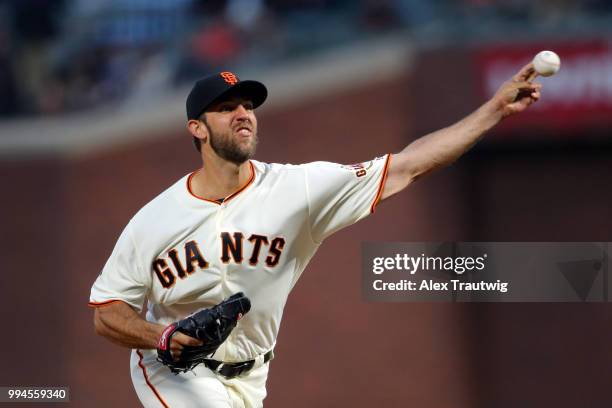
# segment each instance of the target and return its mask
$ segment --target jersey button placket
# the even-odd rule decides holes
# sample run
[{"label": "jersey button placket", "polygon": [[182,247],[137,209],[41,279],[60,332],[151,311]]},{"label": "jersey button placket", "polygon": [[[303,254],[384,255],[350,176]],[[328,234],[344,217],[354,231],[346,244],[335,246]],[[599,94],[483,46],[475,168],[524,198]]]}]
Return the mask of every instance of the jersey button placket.
[{"label": "jersey button placket", "polygon": [[[232,295],[231,294],[228,289],[226,284],[226,280],[228,272],[229,263],[225,264],[226,263],[221,262],[221,283],[224,294],[224,297]],[[220,240],[225,212],[226,210],[226,203],[222,202],[219,206],[217,221],[217,236]],[[236,336],[236,329],[231,331],[226,346],[226,353],[234,354],[235,352],[232,340],[233,341]],[[222,253],[219,254],[222,256]]]},{"label": "jersey button placket", "polygon": [[[221,235],[224,218],[226,207],[226,203],[222,202],[219,206],[217,211],[216,224],[216,238],[217,242],[221,243]],[[222,260],[219,264],[220,272],[220,283],[225,296],[226,288],[227,265]],[[220,244],[219,246],[219,258],[221,261],[222,253],[222,249]]]}]

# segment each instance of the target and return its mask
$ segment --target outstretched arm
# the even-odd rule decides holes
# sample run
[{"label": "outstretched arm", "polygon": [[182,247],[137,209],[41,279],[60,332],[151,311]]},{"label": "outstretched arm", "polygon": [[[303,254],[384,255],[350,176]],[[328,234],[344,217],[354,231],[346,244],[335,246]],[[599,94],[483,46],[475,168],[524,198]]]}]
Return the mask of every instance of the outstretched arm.
[{"label": "outstretched arm", "polygon": [[450,164],[456,160],[468,150],[489,130],[506,117],[523,111],[539,99],[541,85],[531,82],[537,75],[531,62],[525,66],[511,79],[502,85],[493,97],[474,112],[458,122],[448,127],[439,130],[422,137],[413,142],[397,154],[393,154],[381,199],[385,199],[402,190],[418,178],[432,171]]}]

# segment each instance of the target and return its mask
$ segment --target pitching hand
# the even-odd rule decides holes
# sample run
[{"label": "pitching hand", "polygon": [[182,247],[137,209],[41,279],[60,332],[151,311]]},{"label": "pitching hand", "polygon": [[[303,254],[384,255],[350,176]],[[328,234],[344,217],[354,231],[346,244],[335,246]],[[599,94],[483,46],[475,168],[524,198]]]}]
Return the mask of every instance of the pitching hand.
[{"label": "pitching hand", "polygon": [[524,111],[532,104],[540,99],[541,84],[531,82],[536,78],[537,74],[532,63],[528,63],[519,72],[501,86],[492,99],[498,109],[501,111],[504,118],[517,113]]}]

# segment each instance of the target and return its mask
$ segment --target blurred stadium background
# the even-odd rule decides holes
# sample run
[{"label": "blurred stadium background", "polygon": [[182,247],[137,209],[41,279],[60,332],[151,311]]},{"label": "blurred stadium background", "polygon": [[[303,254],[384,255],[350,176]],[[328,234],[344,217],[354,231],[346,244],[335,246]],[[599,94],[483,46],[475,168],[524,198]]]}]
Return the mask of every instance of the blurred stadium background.
[{"label": "blurred stadium background", "polygon": [[138,406],[129,377],[128,352],[93,334],[92,311],[86,307],[90,288],[124,225],[135,211],[177,179],[198,166],[199,159],[184,128],[184,100],[193,80],[219,68],[264,81],[270,88],[269,102],[259,110],[261,142],[257,160],[298,163],[320,160],[351,163],[398,151],[416,137],[455,121],[478,106],[507,78],[542,49],[554,49],[564,60],[560,75],[544,80],[543,100],[528,113],[504,123],[458,163],[421,181],[400,196],[382,204],[375,215],[327,240],[289,299],[268,383],[267,407],[533,407],[610,407],[612,402],[608,387],[612,372],[610,309],[608,304],[365,304],[360,295],[360,242],[370,241],[612,241],[612,142],[612,2],[605,0],[454,0],[200,0],[2,0],[0,4],[0,174],[2,182],[0,304],[4,313],[0,385],[68,385],[74,406]]}]

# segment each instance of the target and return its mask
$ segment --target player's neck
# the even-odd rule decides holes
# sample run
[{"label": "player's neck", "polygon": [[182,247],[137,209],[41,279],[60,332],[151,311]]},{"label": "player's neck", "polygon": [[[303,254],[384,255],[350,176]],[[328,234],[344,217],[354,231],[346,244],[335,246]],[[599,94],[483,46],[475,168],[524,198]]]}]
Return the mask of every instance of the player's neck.
[{"label": "player's neck", "polygon": [[226,197],[234,193],[246,183],[251,175],[251,170],[249,161],[239,164],[233,163],[218,157],[205,157],[202,168],[192,177],[191,184],[191,188],[196,195],[210,200],[215,200]]}]

